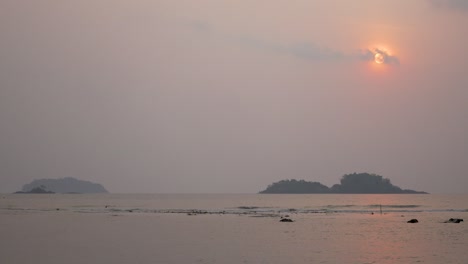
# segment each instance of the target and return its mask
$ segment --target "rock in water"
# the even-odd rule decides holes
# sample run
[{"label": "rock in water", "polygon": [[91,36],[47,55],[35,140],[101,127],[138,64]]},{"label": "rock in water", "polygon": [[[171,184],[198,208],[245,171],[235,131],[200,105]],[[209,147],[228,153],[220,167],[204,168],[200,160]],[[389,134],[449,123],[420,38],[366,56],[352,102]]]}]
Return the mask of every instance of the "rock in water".
[{"label": "rock in water", "polygon": [[416,219],[412,219],[408,221],[406,222],[408,223],[416,223],[420,222]]},{"label": "rock in water", "polygon": [[445,223],[458,223],[463,222],[463,219],[457,218],[450,218],[449,220],[444,222]]}]

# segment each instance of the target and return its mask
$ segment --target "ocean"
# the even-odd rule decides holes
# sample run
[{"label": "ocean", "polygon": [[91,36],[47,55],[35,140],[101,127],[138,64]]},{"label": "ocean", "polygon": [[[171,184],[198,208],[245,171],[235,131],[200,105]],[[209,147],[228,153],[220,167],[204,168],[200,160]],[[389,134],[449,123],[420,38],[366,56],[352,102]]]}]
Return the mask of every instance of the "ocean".
[{"label": "ocean", "polygon": [[[176,194],[2,194],[0,198],[0,263],[10,264],[31,263],[41,264],[66,263],[97,263],[104,264],[127,263],[349,263],[468,263],[468,222],[444,223],[451,218],[460,218],[468,221],[468,195],[398,194],[369,194],[363,195],[345,194]],[[419,223],[406,223],[411,219],[417,219]],[[281,222],[285,217],[293,222]]]}]

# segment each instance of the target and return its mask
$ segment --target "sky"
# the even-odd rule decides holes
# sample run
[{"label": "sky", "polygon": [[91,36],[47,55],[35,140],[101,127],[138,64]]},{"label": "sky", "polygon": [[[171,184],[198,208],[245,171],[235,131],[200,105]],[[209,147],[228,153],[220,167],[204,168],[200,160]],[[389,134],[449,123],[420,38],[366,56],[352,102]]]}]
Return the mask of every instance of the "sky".
[{"label": "sky", "polygon": [[137,0],[133,1],[107,0],[61,1],[5,0],[0,3],[0,193],[13,192],[35,179],[73,177],[103,184],[112,193],[255,193],[282,179],[302,179],[332,186],[346,173],[366,172],[379,174],[401,187],[434,193],[468,193],[468,1],[460,0],[274,0]]}]

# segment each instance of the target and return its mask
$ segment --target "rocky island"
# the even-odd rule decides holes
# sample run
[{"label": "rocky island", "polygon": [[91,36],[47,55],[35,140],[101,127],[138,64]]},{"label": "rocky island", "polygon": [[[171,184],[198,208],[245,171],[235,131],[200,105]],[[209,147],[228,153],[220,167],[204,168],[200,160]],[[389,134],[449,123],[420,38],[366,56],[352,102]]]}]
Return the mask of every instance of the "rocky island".
[{"label": "rocky island", "polygon": [[303,180],[284,180],[271,184],[264,190],[258,193],[265,193],[275,194],[284,193],[297,194],[320,193],[349,194],[427,194],[423,192],[406,189],[401,188],[392,184],[390,180],[379,175],[366,173],[354,173],[352,174],[347,174],[343,176],[339,184],[334,185],[330,188],[318,182],[311,182]]},{"label": "rocky island", "polygon": [[30,183],[23,186],[21,191],[16,193],[109,193],[101,184],[95,183],[88,181],[79,180],[71,177],[65,177],[67,178],[53,179],[41,179],[35,180]]}]

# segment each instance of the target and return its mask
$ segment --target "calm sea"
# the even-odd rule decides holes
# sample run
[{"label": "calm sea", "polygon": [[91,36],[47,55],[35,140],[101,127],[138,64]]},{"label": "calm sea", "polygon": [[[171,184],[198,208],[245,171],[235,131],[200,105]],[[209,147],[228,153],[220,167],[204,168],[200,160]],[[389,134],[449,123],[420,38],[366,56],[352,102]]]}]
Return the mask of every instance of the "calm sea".
[{"label": "calm sea", "polygon": [[[21,194],[3,194],[0,200],[0,230],[3,235],[0,245],[0,263],[139,263],[468,263],[468,223],[443,223],[450,218],[460,218],[468,220],[468,195],[345,195],[323,194],[300,195],[240,194],[103,194],[93,195],[71,194],[37,195]],[[279,222],[283,216],[295,221],[290,223]],[[419,219],[417,224],[406,223],[411,219]]]}]

